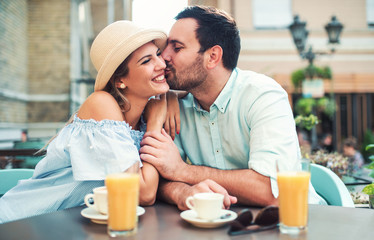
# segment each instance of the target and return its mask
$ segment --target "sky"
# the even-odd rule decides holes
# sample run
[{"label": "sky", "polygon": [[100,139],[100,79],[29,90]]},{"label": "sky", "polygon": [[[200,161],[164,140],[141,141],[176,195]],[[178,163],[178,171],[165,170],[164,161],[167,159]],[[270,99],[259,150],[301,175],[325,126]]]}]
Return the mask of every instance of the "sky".
[{"label": "sky", "polygon": [[188,0],[133,0],[133,11],[132,13],[133,21],[145,27],[161,28],[168,33],[171,27],[175,21],[174,18],[181,10],[187,6]]}]

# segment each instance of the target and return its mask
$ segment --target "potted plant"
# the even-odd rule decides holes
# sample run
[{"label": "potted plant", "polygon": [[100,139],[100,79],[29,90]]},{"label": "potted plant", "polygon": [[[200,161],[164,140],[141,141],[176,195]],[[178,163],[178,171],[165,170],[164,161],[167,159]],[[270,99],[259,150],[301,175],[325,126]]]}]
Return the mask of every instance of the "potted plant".
[{"label": "potted plant", "polygon": [[328,66],[322,67],[317,67],[313,65],[310,65],[304,68],[298,69],[292,72],[291,76],[291,80],[295,90],[300,92],[302,84],[302,82],[306,79],[311,79],[315,77],[332,80],[332,74],[331,70]]},{"label": "potted plant", "polygon": [[[363,188],[362,192],[368,194],[369,196],[369,204],[370,208],[374,209],[374,182],[370,183],[372,184],[369,184]],[[371,169],[371,172],[369,174],[370,177],[374,178],[374,155],[369,156],[369,158],[371,161],[371,163],[365,168]],[[374,144],[370,144],[366,146],[366,151],[367,151],[372,148],[374,148]]]},{"label": "potted plant", "polygon": [[331,119],[333,119],[335,113],[337,108],[336,105],[336,103],[332,95],[329,97],[323,97],[317,100],[316,103],[317,109],[325,114]]}]

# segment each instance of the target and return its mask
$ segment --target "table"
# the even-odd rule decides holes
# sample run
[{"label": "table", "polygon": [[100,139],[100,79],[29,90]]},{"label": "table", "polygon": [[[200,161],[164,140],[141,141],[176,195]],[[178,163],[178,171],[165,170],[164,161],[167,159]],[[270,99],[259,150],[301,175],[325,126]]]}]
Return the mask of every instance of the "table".
[{"label": "table", "polygon": [[[145,207],[145,214],[139,217],[138,233],[134,236],[125,239],[143,240],[142,239],[182,240],[186,239],[195,240],[217,240],[240,239],[264,240],[269,239],[279,239],[283,240],[304,239],[332,240],[337,239],[342,240],[357,239],[364,240],[373,239],[374,209],[366,209],[348,208],[333,206],[328,206],[310,205],[309,224],[308,231],[296,237],[280,234],[278,229],[257,233],[234,236],[227,235],[228,225],[215,229],[202,229],[194,227],[179,217],[180,211],[174,206],[159,202],[150,207]],[[0,224],[0,239],[25,239],[34,240],[52,239],[56,240],[63,239],[93,239],[97,240],[106,239],[111,239],[106,232],[106,225],[96,224],[81,216],[80,211],[85,207],[78,207],[56,212],[4,224]],[[232,210],[237,212],[243,208],[234,206]],[[259,210],[258,208],[252,208],[255,212]]]},{"label": "table", "polygon": [[346,186],[366,185],[372,183],[372,181],[373,179],[367,176],[363,177],[355,176],[343,176],[342,180]]}]

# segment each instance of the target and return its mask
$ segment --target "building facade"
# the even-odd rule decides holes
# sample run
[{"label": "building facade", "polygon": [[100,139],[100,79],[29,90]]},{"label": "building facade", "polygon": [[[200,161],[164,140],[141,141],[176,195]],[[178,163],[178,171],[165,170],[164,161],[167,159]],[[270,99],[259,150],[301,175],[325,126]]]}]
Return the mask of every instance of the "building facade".
[{"label": "building facade", "polygon": [[[110,22],[121,19],[131,19],[132,0],[1,0],[0,6],[0,143],[27,129],[31,138],[50,137],[57,132],[90,93],[96,73],[91,64],[88,53],[92,40],[100,30]],[[362,142],[365,131],[374,129],[374,41],[373,0],[317,0],[313,1],[303,0],[188,0],[189,5],[208,5],[220,8],[228,12],[236,19],[242,39],[242,47],[238,67],[263,73],[272,77],[289,93],[291,105],[295,89],[290,80],[292,72],[308,65],[307,60],[302,60],[298,54],[287,26],[292,22],[294,15],[298,14],[302,21],[306,21],[309,32],[308,43],[316,52],[329,52],[331,46],[327,45],[327,37],[324,27],[334,14],[344,26],[339,43],[333,55],[318,55],[313,63],[317,66],[330,66],[334,79],[325,82],[325,94],[333,93],[338,107],[335,117],[327,124],[319,126],[319,132],[330,131],[334,133],[335,145],[338,150],[342,139],[352,135]]]},{"label": "building facade", "polygon": [[324,27],[334,15],[344,26],[339,45],[335,46],[335,53],[331,55],[318,55],[314,61],[314,65],[322,67],[327,66],[331,68],[333,79],[325,80],[324,87],[326,94],[333,94],[337,104],[337,110],[334,119],[322,119],[322,123],[316,126],[320,136],[327,131],[334,135],[335,149],[340,150],[342,141],[347,137],[355,136],[361,144],[365,133],[374,129],[374,13],[374,2],[370,0],[347,1],[331,0],[327,1],[287,0],[274,1],[270,0],[263,1],[257,0],[233,0],[231,1],[217,1],[218,7],[222,6],[234,16],[241,31],[242,49],[239,61],[239,68],[249,69],[263,73],[272,77],[281,84],[290,95],[291,104],[293,104],[291,95],[296,92],[291,82],[291,75],[293,71],[308,66],[308,61],[300,59],[288,28],[293,16],[298,15],[302,21],[306,21],[309,32],[307,47],[312,46],[315,52],[329,53],[332,46],[327,44],[328,38]]}]

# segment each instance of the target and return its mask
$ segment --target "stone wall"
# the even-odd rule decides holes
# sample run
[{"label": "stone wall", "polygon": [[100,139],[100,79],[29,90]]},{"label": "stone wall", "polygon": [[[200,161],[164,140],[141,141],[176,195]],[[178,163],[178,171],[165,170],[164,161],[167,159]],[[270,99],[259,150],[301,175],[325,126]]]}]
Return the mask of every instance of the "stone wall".
[{"label": "stone wall", "polygon": [[27,19],[28,15],[27,8],[27,0],[1,0],[0,3],[0,122],[4,122],[23,123],[27,121],[26,100],[24,96],[26,95],[28,90],[27,69]]},{"label": "stone wall", "polygon": [[[28,54],[29,52],[28,65],[29,93],[31,96],[37,94],[42,101],[34,100],[32,98],[28,105],[29,118],[27,122],[53,122],[66,121],[69,117],[69,99],[61,100],[61,94],[68,96],[70,87],[70,0],[28,0],[28,7],[29,20],[28,29]],[[47,96],[46,100],[43,101],[43,95]],[[51,111],[57,112],[59,114],[51,113]],[[55,103],[53,97],[56,96]]]},{"label": "stone wall", "polygon": [[65,122],[69,117],[70,66],[70,0],[0,0],[0,7],[0,123],[19,123],[26,124],[36,122]]}]

